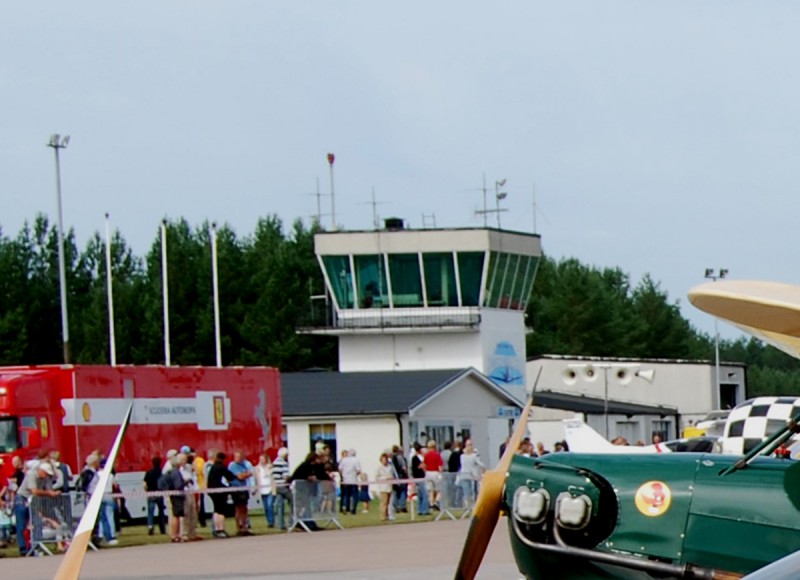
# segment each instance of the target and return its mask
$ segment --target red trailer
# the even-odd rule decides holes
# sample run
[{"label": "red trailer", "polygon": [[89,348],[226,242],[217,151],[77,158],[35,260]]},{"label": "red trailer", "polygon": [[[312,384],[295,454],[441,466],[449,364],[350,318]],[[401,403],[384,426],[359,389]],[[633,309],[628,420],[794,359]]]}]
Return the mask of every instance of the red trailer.
[{"label": "red trailer", "polygon": [[[265,367],[195,367],[48,365],[39,366],[0,367],[0,473],[3,483],[12,474],[11,457],[17,454],[25,460],[35,458],[41,449],[58,449],[75,474],[80,473],[85,457],[94,449],[109,450],[128,404],[133,403],[132,419],[115,464],[121,489],[141,491],[143,472],[150,468],[150,459],[155,456],[165,457],[167,450],[187,445],[204,456],[210,448],[230,452],[240,448],[254,464],[263,450],[274,453],[281,444],[282,433],[279,371]],[[141,516],[138,502],[134,502],[133,517]]]}]

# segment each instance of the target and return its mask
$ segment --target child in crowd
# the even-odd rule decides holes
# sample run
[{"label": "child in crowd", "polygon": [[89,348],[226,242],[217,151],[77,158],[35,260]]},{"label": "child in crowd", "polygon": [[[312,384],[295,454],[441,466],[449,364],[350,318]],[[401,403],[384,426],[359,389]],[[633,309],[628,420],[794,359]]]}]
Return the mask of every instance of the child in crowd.
[{"label": "child in crowd", "polygon": [[6,548],[11,540],[12,522],[11,516],[13,509],[12,505],[7,501],[7,497],[0,497],[0,548]]},{"label": "child in crowd", "polygon": [[358,501],[363,502],[364,506],[362,513],[369,513],[370,504],[371,498],[369,488],[369,486],[366,482],[368,481],[368,477],[366,473],[363,472],[359,474],[359,481],[361,482],[359,485],[359,490]]}]

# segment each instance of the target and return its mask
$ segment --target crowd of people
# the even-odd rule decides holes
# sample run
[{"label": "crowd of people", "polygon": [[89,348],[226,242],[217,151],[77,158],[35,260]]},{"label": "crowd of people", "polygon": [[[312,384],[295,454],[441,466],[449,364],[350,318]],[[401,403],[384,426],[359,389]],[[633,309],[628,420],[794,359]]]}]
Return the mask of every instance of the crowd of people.
[{"label": "crowd of people", "polygon": [[[379,517],[383,521],[393,521],[398,513],[409,512],[409,500],[415,498],[419,516],[443,509],[443,496],[447,507],[470,507],[476,496],[485,465],[470,439],[439,444],[433,440],[413,444],[407,455],[398,444],[380,454],[378,469],[372,474],[365,472],[355,449],[343,450],[337,461],[324,441],[318,441],[311,452],[290,472],[287,447],[280,448],[274,459],[267,453],[261,454],[253,465],[240,449],[229,455],[213,448],[204,456],[185,445],[167,452],[165,457],[153,457],[142,482],[143,490],[148,493],[146,513],[148,534],[169,534],[172,542],[187,542],[203,540],[197,528],[210,526],[212,538],[252,535],[248,507],[252,494],[260,496],[267,527],[285,530],[300,521],[306,529],[316,529],[315,515],[337,512],[348,515],[369,512],[373,498],[377,499]],[[14,457],[14,476],[0,490],[0,546],[10,541],[15,532],[20,554],[31,551],[29,506],[32,496],[55,497],[72,490],[91,495],[98,485],[105,458],[99,449],[87,455],[83,469],[74,475],[56,451],[41,453],[38,459],[25,463]],[[112,473],[104,493],[93,542],[97,545],[115,546],[122,521],[130,517]],[[533,445],[526,438],[518,453],[536,455]],[[234,532],[225,529],[228,518],[235,522]],[[207,514],[205,496],[213,509]],[[547,453],[539,442],[538,454]]]}]

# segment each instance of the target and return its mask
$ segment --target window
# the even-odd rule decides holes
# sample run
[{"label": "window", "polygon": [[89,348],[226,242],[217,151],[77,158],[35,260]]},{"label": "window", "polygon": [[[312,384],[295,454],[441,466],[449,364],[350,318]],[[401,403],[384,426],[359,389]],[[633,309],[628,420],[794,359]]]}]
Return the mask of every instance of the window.
[{"label": "window", "polygon": [[508,309],[511,305],[511,296],[514,283],[519,263],[520,256],[516,255],[509,255],[503,278],[503,283],[499,295],[499,308]]},{"label": "window", "polygon": [[328,446],[330,449],[330,457],[335,460],[338,455],[337,451],[336,432],[336,423],[327,423],[325,424],[309,424],[310,448],[311,453],[317,451],[318,443],[322,446]]},{"label": "window", "polygon": [[26,448],[32,447],[31,434],[35,432],[38,434],[38,422],[36,417],[32,416],[27,416],[19,418],[19,428],[21,443],[21,447]]},{"label": "window", "polygon": [[388,259],[393,301],[394,307],[415,307],[424,305],[422,293],[422,287],[418,254],[389,254]]},{"label": "window", "polygon": [[653,442],[652,438],[657,435],[659,436],[662,442],[669,440],[669,435],[670,421],[665,421],[657,420],[652,422],[651,444]]},{"label": "window", "polygon": [[17,426],[15,418],[2,418],[0,421],[0,452],[4,453],[8,453],[16,450],[20,447],[19,442]]},{"label": "window", "polygon": [[520,309],[525,310],[532,291],[539,262],[538,257],[530,257],[530,265],[528,269],[520,298]]},{"label": "window", "polygon": [[496,308],[500,303],[505,275],[507,269],[509,258],[508,254],[492,252],[490,263],[490,285],[489,292],[487,297],[486,306]]},{"label": "window", "polygon": [[388,307],[387,291],[388,287],[383,258],[379,255],[361,255],[353,257],[356,273],[356,285],[358,293],[360,308]]},{"label": "window", "polygon": [[428,306],[458,306],[458,296],[453,258],[453,253],[424,253],[423,263]]},{"label": "window", "polygon": [[443,449],[443,443],[446,441],[454,442],[454,429],[452,425],[429,425],[426,430],[429,440],[434,440],[436,443],[439,450]]},{"label": "window", "polygon": [[480,294],[483,269],[484,252],[458,252],[458,261],[460,284],[462,299],[462,305],[467,306],[478,306]]},{"label": "window", "polygon": [[349,256],[323,256],[323,263],[334,295],[339,308],[353,308],[352,279]]}]

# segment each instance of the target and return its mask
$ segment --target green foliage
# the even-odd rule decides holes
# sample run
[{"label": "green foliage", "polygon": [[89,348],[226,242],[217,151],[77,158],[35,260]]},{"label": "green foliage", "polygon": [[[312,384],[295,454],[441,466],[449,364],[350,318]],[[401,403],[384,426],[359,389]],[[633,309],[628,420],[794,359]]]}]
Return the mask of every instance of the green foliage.
[{"label": "green foliage", "polygon": [[[297,370],[312,366],[335,367],[336,359],[335,342],[329,338],[295,334],[296,322],[310,308],[310,293],[323,293],[323,281],[313,251],[314,229],[308,230],[298,221],[287,236],[278,217],[260,219],[254,237],[242,240],[227,225],[217,229],[217,244],[222,364],[276,365],[284,370]],[[42,215],[31,225],[26,224],[15,240],[0,233],[0,364],[31,364],[54,363],[63,361],[56,231]],[[171,363],[185,365],[216,364],[210,233],[209,223],[193,229],[184,219],[167,224],[167,246]],[[117,363],[148,364],[165,362],[163,331],[161,245],[160,228],[144,260],[134,256],[118,232],[112,237],[111,254]],[[91,238],[83,252],[78,252],[72,231],[67,233],[65,245],[71,351],[73,362],[107,364],[110,360],[105,243],[98,233]]]},{"label": "green foliage", "polygon": [[[297,220],[287,232],[277,215],[259,219],[253,235],[240,239],[228,225],[217,228],[217,241],[222,363],[226,365],[272,365],[289,372],[311,367],[336,368],[336,343],[333,338],[295,333],[300,320],[314,318],[311,296],[324,294],[323,279],[313,251],[313,238],[319,226],[306,227]],[[527,338],[527,355],[554,354],[714,360],[714,337],[697,331],[681,316],[678,301],[672,301],[656,281],[646,274],[635,286],[620,268],[596,268],[572,258],[558,261],[543,256],[527,311],[527,323],[534,330]],[[53,363],[63,361],[56,231],[41,214],[11,239],[0,230],[0,365]],[[171,363],[215,365],[210,229],[208,222],[194,228],[183,219],[167,223]],[[161,242],[159,228],[144,259],[134,256],[119,232],[114,234],[111,244],[117,363],[148,364],[164,362]],[[76,363],[109,363],[108,316],[105,241],[96,233],[81,253],[71,230],[65,237],[71,351]],[[748,364],[749,394],[800,394],[800,361],[754,339],[742,338],[719,343],[721,360]]]}]

